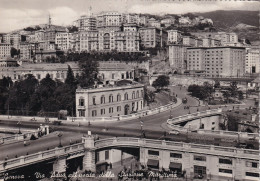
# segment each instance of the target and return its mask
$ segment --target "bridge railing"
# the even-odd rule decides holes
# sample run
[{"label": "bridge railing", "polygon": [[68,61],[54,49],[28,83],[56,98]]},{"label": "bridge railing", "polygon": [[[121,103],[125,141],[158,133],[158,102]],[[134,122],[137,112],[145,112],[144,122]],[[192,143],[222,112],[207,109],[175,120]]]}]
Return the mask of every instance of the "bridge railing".
[{"label": "bridge railing", "polygon": [[83,143],[78,143],[80,144],[75,144],[68,146],[67,146],[60,148],[57,147],[57,148],[32,154],[27,155],[12,159],[8,159],[0,162],[0,172],[10,168],[16,167],[32,163],[46,159],[53,158],[62,155],[75,152],[76,151],[80,150],[84,150],[84,146]]},{"label": "bridge railing", "polygon": [[108,147],[118,146],[137,147],[155,148],[159,149],[180,150],[190,152],[190,151],[195,152],[207,154],[212,154],[219,155],[232,156],[236,155],[238,157],[242,157],[250,159],[259,159],[259,154],[260,152],[257,150],[240,149],[238,148],[226,147],[210,145],[194,144],[189,143],[177,142],[161,140],[146,139],[127,137],[117,137],[115,138],[111,138],[100,140],[95,141],[95,148],[98,149]]}]

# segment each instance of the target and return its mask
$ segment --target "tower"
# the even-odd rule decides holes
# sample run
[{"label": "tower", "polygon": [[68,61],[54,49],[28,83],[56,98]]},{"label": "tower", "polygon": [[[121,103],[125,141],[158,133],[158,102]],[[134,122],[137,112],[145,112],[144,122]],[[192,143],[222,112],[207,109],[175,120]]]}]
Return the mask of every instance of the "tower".
[{"label": "tower", "polygon": [[51,17],[49,12],[48,25],[50,29],[51,23]]}]

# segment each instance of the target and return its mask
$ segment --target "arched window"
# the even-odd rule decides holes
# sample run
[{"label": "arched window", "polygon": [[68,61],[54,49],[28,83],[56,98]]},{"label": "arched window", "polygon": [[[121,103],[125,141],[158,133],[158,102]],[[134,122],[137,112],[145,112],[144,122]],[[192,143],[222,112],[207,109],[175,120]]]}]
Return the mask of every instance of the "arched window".
[{"label": "arched window", "polygon": [[124,100],[128,100],[128,94],[126,92],[124,95]]},{"label": "arched window", "polygon": [[113,95],[111,93],[109,96],[109,102],[113,102]]},{"label": "arched window", "polygon": [[139,91],[137,91],[136,96],[136,98],[139,98]]},{"label": "arched window", "polygon": [[117,96],[117,101],[121,101],[121,95],[119,93]]},{"label": "arched window", "polygon": [[133,91],[132,94],[132,99],[135,99],[135,91]]},{"label": "arched window", "polygon": [[144,96],[144,92],[145,91],[141,90],[141,95],[143,99]]},{"label": "arched window", "polygon": [[103,94],[101,97],[101,104],[104,104],[105,102],[105,96]]}]

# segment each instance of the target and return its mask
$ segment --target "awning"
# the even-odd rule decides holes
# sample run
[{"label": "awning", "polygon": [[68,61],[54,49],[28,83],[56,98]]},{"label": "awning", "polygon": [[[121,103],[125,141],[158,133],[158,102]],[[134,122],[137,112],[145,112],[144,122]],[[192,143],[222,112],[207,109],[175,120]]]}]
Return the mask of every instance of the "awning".
[{"label": "awning", "polygon": [[147,165],[149,166],[153,166],[158,167],[159,165],[159,160],[148,159]]},{"label": "awning", "polygon": [[182,165],[183,164],[179,163],[170,162],[169,168],[175,169],[173,168],[178,169],[182,169]]}]

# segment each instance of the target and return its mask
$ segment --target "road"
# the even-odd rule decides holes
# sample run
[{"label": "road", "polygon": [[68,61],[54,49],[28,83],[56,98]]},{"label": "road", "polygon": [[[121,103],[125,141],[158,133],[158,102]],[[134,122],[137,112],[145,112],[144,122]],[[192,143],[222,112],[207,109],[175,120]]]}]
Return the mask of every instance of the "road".
[{"label": "road", "polygon": [[[83,124],[79,127],[72,123],[68,124],[63,124],[58,126],[50,125],[54,131],[63,131],[62,142],[63,145],[68,145],[71,139],[74,143],[76,141],[80,142],[83,134],[87,134],[87,130],[91,130],[93,134],[97,134],[102,137],[123,136],[140,137],[141,135],[140,119],[133,120],[107,123],[93,123],[90,127],[87,123]],[[180,98],[186,97],[188,100],[187,105],[191,106],[190,110],[184,109],[185,105],[181,105],[177,107],[170,111],[163,112],[158,114],[141,118],[144,123],[143,130],[145,130],[145,134],[146,138],[157,139],[165,139],[164,135],[165,131],[161,125],[169,118],[170,114],[174,117],[187,114],[190,112],[192,113],[197,111],[198,108],[201,111],[208,109],[207,107],[203,106],[199,106],[199,101],[191,97],[187,96],[187,91],[182,89],[181,91],[179,87],[171,87],[172,91]],[[17,154],[17,156],[26,155],[27,153],[31,154],[36,152],[54,148],[58,146],[59,140],[57,136],[57,132],[54,133],[30,142],[32,143],[24,148],[23,142],[20,142],[7,145],[0,145],[0,154],[1,152],[0,160],[2,160],[8,155],[9,158],[14,158]],[[214,136],[207,136],[208,141],[204,139],[203,136],[196,133],[187,133],[189,134],[171,135],[166,136],[168,140],[198,143],[205,144],[214,144]],[[21,127],[37,129],[39,127],[39,123],[35,122],[22,122]],[[17,127],[17,123],[14,121],[0,121],[0,127]],[[227,146],[235,146],[236,142],[232,137],[233,141],[227,140]],[[232,108],[234,106],[228,106],[226,109]],[[218,106],[211,106],[212,109]],[[107,130],[103,129],[107,128]]]}]

